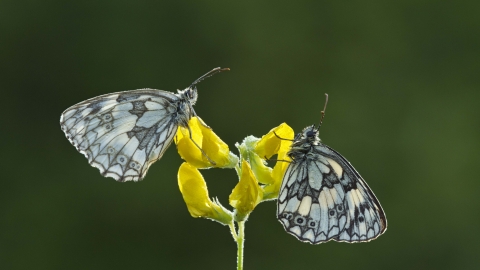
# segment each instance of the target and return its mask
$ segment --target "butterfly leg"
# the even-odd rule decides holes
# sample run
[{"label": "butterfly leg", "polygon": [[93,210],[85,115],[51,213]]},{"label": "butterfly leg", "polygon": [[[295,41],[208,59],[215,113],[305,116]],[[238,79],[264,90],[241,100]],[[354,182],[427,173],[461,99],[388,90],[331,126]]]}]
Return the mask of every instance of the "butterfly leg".
[{"label": "butterfly leg", "polygon": [[198,116],[194,110],[193,109],[192,107],[192,112],[194,117],[198,117],[197,118],[202,126],[203,126],[209,129],[213,129],[210,127],[199,117]]},{"label": "butterfly leg", "polygon": [[189,136],[191,140],[197,147],[201,152],[207,159],[212,165],[216,165],[216,163],[212,160],[208,156],[198,144],[193,140],[192,136],[192,132],[189,126],[187,124],[187,128],[189,132]]}]

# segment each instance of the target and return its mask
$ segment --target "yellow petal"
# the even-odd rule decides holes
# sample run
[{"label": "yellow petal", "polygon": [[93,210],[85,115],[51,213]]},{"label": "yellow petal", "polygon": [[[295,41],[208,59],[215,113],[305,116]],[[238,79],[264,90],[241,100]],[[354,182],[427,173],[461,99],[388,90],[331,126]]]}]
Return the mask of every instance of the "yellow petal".
[{"label": "yellow petal", "polygon": [[178,183],[179,187],[184,199],[190,213],[194,217],[200,217],[207,216],[212,210],[212,201],[209,199],[207,186],[202,176],[198,170],[189,164],[184,162],[180,167],[178,173]]},{"label": "yellow petal", "polygon": [[262,189],[259,186],[254,174],[251,169],[249,164],[243,159],[242,166],[242,170],[239,182],[233,190],[229,197],[230,205],[236,209],[237,220],[242,220],[254,209],[257,204],[261,202],[263,193]]},{"label": "yellow petal", "polygon": [[[275,128],[271,130],[259,140],[255,147],[255,151],[259,157],[268,159],[274,155],[282,151],[288,151],[289,147],[291,143],[289,140],[293,140],[294,134],[293,129],[285,123],[282,124]],[[286,138],[287,140],[281,140]]]},{"label": "yellow petal", "polygon": [[255,146],[260,139],[253,136],[247,136],[241,144],[235,144],[239,150],[242,159],[247,161],[250,165],[253,172],[258,182],[264,184],[269,184],[273,183],[272,172],[272,168],[268,167],[265,162],[264,158],[259,157],[255,152]]},{"label": "yellow petal", "polygon": [[[284,123],[275,128],[274,128],[268,133],[256,144],[255,151],[259,156],[269,158],[277,153],[277,161],[270,175],[270,178],[264,177],[264,179],[270,179],[266,186],[263,186],[264,193],[263,194],[263,199],[266,200],[274,199],[278,197],[278,193],[283,179],[284,174],[289,164],[290,158],[286,155],[290,149],[294,133],[293,129]],[[286,139],[288,140],[281,140]]]},{"label": "yellow petal", "polygon": [[[177,132],[175,141],[177,145],[178,152],[183,159],[196,168],[207,168],[211,167],[232,168],[238,163],[238,157],[229,151],[228,145],[221,140],[199,117],[192,117],[189,122],[189,126],[192,132],[192,138],[191,140],[188,129],[180,126]],[[201,152],[199,148],[195,145],[192,139],[200,146],[206,154],[215,164],[210,163],[208,159]]]},{"label": "yellow petal", "polygon": [[178,184],[183,197],[191,216],[196,218],[199,217],[209,218],[217,221],[223,224],[230,224],[232,220],[232,214],[218,203],[211,201],[208,194],[208,190],[205,181],[203,177],[197,169],[189,164],[185,162],[180,167],[178,173]]},{"label": "yellow petal", "polygon": [[287,168],[290,163],[286,161],[291,160],[287,157],[282,158],[285,161],[277,161],[273,169],[272,174],[272,179],[273,179],[272,183],[263,187],[264,192],[263,197],[264,200],[269,200],[274,199],[278,197],[279,190],[282,183],[285,172]]}]

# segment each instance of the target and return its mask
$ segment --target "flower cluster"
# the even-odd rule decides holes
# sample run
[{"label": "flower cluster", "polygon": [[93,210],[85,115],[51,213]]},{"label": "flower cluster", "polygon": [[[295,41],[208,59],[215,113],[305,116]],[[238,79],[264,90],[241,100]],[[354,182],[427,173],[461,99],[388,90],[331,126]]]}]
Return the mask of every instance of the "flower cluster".
[{"label": "flower cluster", "polygon": [[[232,153],[224,142],[198,117],[193,117],[189,122],[189,126],[192,131],[192,140],[187,128],[180,127],[176,135],[175,141],[179,154],[185,161],[180,167],[178,173],[178,184],[189,212],[194,217],[201,217],[211,219],[232,227],[233,221],[242,222],[246,220],[248,216],[260,202],[277,198],[283,175],[288,164],[288,158],[287,154],[291,142],[284,139],[292,139],[294,134],[292,129],[285,123],[271,130],[260,139],[252,136],[246,137],[242,143],[236,145],[240,153],[240,157]],[[240,179],[229,197],[229,204],[234,208],[233,212],[225,208],[215,199],[210,199],[206,183],[199,169],[212,168],[235,168]],[[267,160],[276,155],[277,162],[273,168],[267,166]],[[193,139],[202,149],[198,149]]]}]

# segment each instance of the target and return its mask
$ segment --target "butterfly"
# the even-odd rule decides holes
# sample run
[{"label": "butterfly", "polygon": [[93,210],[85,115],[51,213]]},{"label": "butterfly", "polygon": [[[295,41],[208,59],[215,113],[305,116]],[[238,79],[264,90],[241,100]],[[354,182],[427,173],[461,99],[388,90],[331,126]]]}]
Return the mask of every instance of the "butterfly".
[{"label": "butterfly", "polygon": [[283,225],[285,230],[301,241],[316,244],[327,242],[331,240],[350,243],[371,241],[384,233],[387,227],[387,222],[385,214],[378,200],[367,184],[356,170],[343,156],[333,149],[322,143],[318,135],[325,112],[328,95],[326,100],[320,123],[318,127],[314,125],[306,127],[302,132],[296,135],[287,154],[292,161],[288,166],[284,175],[277,203],[277,218]]},{"label": "butterfly", "polygon": [[[190,132],[190,138],[192,138],[188,122],[196,114],[192,106],[197,102],[198,95],[196,85],[204,79],[220,72],[230,70],[226,68],[215,68],[193,82],[190,86],[183,90],[178,90],[176,94],[165,91],[153,89],[143,89],[113,93],[98,96],[79,103],[69,108],[62,113],[60,120],[61,127],[69,141],[75,146],[78,151],[86,156],[90,165],[99,169],[101,174],[106,177],[111,177],[120,182],[129,181],[138,181],[144,178],[150,165],[160,158],[171,143],[177,131],[179,126],[187,128]],[[195,144],[213,165],[215,164],[192,139]]]}]

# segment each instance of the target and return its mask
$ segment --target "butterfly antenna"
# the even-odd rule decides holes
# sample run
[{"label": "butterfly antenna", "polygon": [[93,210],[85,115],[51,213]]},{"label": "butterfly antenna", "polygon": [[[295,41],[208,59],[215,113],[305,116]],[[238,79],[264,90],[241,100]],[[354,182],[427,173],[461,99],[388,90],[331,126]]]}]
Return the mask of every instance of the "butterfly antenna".
[{"label": "butterfly antenna", "polygon": [[193,82],[190,86],[190,88],[192,88],[197,84],[203,80],[214,75],[223,71],[228,71],[231,69],[227,68],[223,68],[217,67],[210,71],[205,74]]},{"label": "butterfly antenna", "polygon": [[318,131],[322,124],[325,114],[328,101],[328,95],[326,92],[325,95],[326,97],[324,107],[322,111],[321,112],[322,115],[318,126],[316,129]]}]

